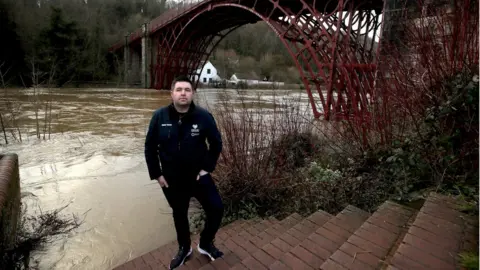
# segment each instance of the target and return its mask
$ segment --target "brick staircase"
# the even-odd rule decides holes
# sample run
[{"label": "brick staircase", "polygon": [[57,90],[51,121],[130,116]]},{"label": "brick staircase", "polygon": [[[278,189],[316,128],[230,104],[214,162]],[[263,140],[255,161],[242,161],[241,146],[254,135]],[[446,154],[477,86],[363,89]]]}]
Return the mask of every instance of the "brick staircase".
[{"label": "brick staircase", "polygon": [[[387,200],[372,214],[350,205],[335,216],[320,210],[305,218],[297,214],[293,214],[280,221],[274,218],[262,220],[238,220],[220,229],[217,235],[216,246],[225,253],[223,257],[211,262],[195,250],[191,258],[180,269],[199,269],[203,270],[226,269],[249,269],[253,270],[272,269],[325,269],[386,269],[390,270],[401,269],[460,269],[457,254],[464,250],[478,250],[478,220],[462,214],[459,210],[461,206],[459,201],[432,192],[419,210],[400,205]],[[166,269],[177,248],[176,242],[172,242],[114,269]],[[193,245],[197,245],[199,237],[193,237]]]}]

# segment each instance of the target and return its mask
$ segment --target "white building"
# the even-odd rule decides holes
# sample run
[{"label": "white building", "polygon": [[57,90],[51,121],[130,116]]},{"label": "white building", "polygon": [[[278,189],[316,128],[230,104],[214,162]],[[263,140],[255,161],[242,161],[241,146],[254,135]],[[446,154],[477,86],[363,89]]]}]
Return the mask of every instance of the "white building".
[{"label": "white building", "polygon": [[[210,61],[206,61],[203,65],[203,70],[202,67],[197,70],[196,73],[200,73],[200,71],[201,71],[199,83],[205,84],[212,83],[210,82],[221,80],[217,73],[217,70]],[[198,79],[198,75],[196,75],[192,78],[196,81]]]}]

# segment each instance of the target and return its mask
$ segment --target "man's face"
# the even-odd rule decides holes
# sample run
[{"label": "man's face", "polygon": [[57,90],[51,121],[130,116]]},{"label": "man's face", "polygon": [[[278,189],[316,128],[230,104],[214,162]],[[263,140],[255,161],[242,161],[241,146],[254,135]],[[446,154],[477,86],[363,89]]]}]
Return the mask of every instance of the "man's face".
[{"label": "man's face", "polygon": [[188,82],[176,82],[171,92],[171,96],[173,101],[175,105],[183,106],[190,105],[193,99],[194,92],[192,88],[192,85]]}]

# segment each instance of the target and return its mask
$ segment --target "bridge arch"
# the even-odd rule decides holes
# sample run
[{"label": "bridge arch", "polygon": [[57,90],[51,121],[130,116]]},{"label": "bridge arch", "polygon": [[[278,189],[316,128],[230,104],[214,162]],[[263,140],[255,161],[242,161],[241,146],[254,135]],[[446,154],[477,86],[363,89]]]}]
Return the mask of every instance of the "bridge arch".
[{"label": "bridge arch", "polygon": [[[206,12],[211,12],[215,9],[226,7],[233,7],[241,9],[251,13],[258,17],[258,21],[263,20],[275,33],[280,39],[283,44],[292,58],[295,64],[298,69],[304,85],[306,85],[310,103],[315,113],[319,114],[316,108],[316,105],[313,98],[310,87],[306,81],[306,77],[303,69],[289,44],[280,35],[278,31],[275,27],[269,20],[269,18],[267,18],[255,10],[247,7],[240,4],[232,3],[217,3],[205,7],[202,11],[198,13],[187,22],[184,26],[179,34],[179,38],[175,40],[172,46],[172,53],[178,47],[183,48],[189,40],[188,38],[189,36],[184,34],[189,27],[196,27],[195,22],[199,16],[204,16]],[[203,55],[202,59],[193,63],[195,65],[193,70],[197,70],[199,66],[204,60],[208,59],[211,54],[215,48],[221,40],[219,40],[207,53]],[[247,21],[243,22],[245,23],[239,22],[235,29],[250,22]],[[226,33],[222,38],[226,36]],[[187,60],[183,58],[179,59]],[[231,31],[227,32],[230,33]]]},{"label": "bridge arch", "polygon": [[[309,99],[315,118],[324,115],[325,119],[343,117],[353,114],[360,115],[369,102],[367,97],[373,95],[373,72],[375,68],[374,46],[366,47],[366,37],[362,46],[359,41],[360,31],[355,32],[352,27],[355,21],[368,31],[379,29],[378,16],[372,19],[371,6],[360,10],[362,3],[357,4],[353,1],[328,1],[322,12],[318,12],[319,7],[305,0],[295,1],[296,6],[287,5],[288,0],[280,0],[262,1],[262,5],[258,4],[248,5],[240,0],[234,3],[221,1],[208,3],[199,7],[193,16],[178,22],[175,32],[169,40],[169,49],[164,62],[171,65],[164,67],[174,73],[186,73],[191,74],[196,71],[201,63],[208,58],[218,44],[227,34],[217,35],[223,31],[228,33],[245,24],[263,21],[274,31],[284,45],[297,67]],[[161,79],[168,83],[173,77],[168,78],[166,72],[161,72]],[[322,112],[318,112],[316,98],[320,100]],[[311,91],[316,89],[316,97]],[[229,14],[232,10],[237,13]]]}]

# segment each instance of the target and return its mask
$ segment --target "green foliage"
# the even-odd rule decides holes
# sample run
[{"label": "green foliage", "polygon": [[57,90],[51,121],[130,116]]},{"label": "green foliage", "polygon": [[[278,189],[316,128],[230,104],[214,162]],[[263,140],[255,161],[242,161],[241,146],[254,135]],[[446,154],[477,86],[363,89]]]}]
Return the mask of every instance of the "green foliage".
[{"label": "green foliage", "polygon": [[342,163],[344,167],[350,167],[348,174],[353,176],[365,173],[389,183],[393,189],[391,194],[398,200],[408,200],[412,192],[431,187],[464,196],[470,200],[478,200],[478,98],[479,92],[478,77],[469,72],[461,72],[455,76],[447,78],[437,84],[434,92],[443,94],[437,95],[432,95],[424,103],[425,109],[417,129],[409,130],[402,140],[398,139],[394,141],[389,145],[379,145],[366,151],[362,157],[348,157],[354,160],[353,164]]},{"label": "green foliage", "polygon": [[[167,4],[165,0],[99,0],[77,1],[49,0],[4,0],[0,5],[0,33],[6,40],[1,43],[0,62],[9,62],[9,74],[22,76],[24,82],[28,84],[35,64],[35,72],[41,71],[38,83],[47,83],[51,77],[55,77],[55,84],[60,85],[70,80],[80,81],[101,80],[108,80],[113,78],[114,69],[108,61],[115,62],[108,59],[109,55],[108,48],[117,42],[121,41],[126,33],[138,29],[142,24],[158,16],[165,11]],[[24,68],[13,69],[12,62]],[[55,67],[55,74],[51,71]],[[12,38],[12,33],[17,36]],[[7,18],[9,22],[3,22]],[[20,84],[23,82],[11,82]]]},{"label": "green foliage", "polygon": [[[368,149],[362,155],[355,155],[353,150],[315,160],[305,169],[306,178],[315,182],[310,184],[308,193],[316,194],[316,199],[309,202],[303,198],[304,204],[315,205],[323,209],[333,210],[345,203],[350,203],[363,208],[368,209],[389,198],[405,201],[415,200],[421,191],[431,188],[463,196],[465,202],[462,208],[464,212],[472,214],[478,213],[478,97],[479,93],[478,76],[468,72],[463,72],[453,77],[447,78],[435,87],[442,87],[441,95],[433,97],[428,101],[421,125],[417,130],[409,130],[403,138],[395,140],[390,144],[377,145]],[[314,191],[320,188],[328,192]],[[341,142],[348,146],[350,141]]]},{"label": "green foliage", "polygon": [[[464,200],[462,200],[458,207],[459,207],[459,211],[471,215],[476,215],[478,216],[479,209],[478,202],[478,194],[476,194],[473,192],[469,193],[465,197]],[[472,197],[476,198],[473,200],[468,200],[468,199]],[[459,194],[462,194],[460,191]],[[465,198],[467,199],[466,201]]]},{"label": "green foliage", "polygon": [[342,175],[341,171],[337,170],[333,170],[329,168],[325,168],[313,160],[308,167],[308,172],[309,178],[313,180],[313,181],[322,182],[326,182],[335,183],[338,181],[340,181],[343,175]]},{"label": "green foliage", "polygon": [[[426,113],[425,122],[428,127],[432,145],[446,149],[450,149],[457,154],[462,146],[462,139],[467,140],[471,139],[471,128],[478,124],[478,110],[479,94],[478,75],[473,76],[469,73],[465,74],[459,74],[451,79],[447,79],[442,87],[446,90],[444,96],[432,97],[433,106],[427,108]],[[440,133],[443,136],[435,136]]]},{"label": "green foliage", "polygon": [[407,139],[403,142],[395,141],[391,147],[382,150],[375,153],[371,152],[367,158],[375,158],[379,161],[373,163],[374,171],[377,176],[382,178],[386,181],[391,183],[395,190],[394,193],[396,199],[401,200],[405,199],[411,191],[420,189],[432,184],[430,178],[431,172],[429,164],[424,161],[419,150],[411,140]]},{"label": "green foliage", "polygon": [[[0,31],[7,40],[1,45],[9,47],[0,53],[0,63],[4,61],[24,67],[10,70],[10,75],[20,73],[26,83],[33,70],[32,62],[38,65],[43,75],[38,82],[46,82],[52,75],[52,68],[55,67],[56,84],[61,85],[71,80],[76,81],[105,80],[112,79],[115,71],[120,69],[116,66],[119,62],[109,58],[115,57],[108,53],[108,48],[114,44],[123,40],[125,34],[135,31],[144,23],[160,15],[176,3],[163,0],[100,0],[78,1],[46,0],[28,0],[22,1],[7,0],[3,2],[8,9],[0,8],[2,15],[0,20],[9,20],[1,24]],[[267,24],[261,22],[245,25],[225,38],[218,47],[217,52],[234,52],[235,56],[222,57],[220,53],[215,53],[211,59],[224,77],[229,77],[234,73],[248,73],[248,77],[261,79],[265,77],[274,80],[297,83],[299,77],[291,58],[284,46]],[[2,16],[7,9],[8,16]]]},{"label": "green foliage", "polygon": [[3,39],[0,43],[0,85],[7,85],[11,83],[16,84],[20,83],[20,79],[17,75],[25,70],[24,51],[17,32],[18,28],[13,16],[12,7],[8,3],[0,2],[0,35]]},{"label": "green foliage", "polygon": [[[427,161],[431,162],[433,168],[437,173],[435,181],[443,185],[448,189],[452,189],[456,186],[461,188],[463,186],[478,186],[478,138],[479,114],[478,110],[479,98],[479,90],[478,75],[475,75],[468,71],[464,71],[451,78],[447,78],[437,86],[443,88],[442,95],[433,97],[430,102],[431,106],[426,108],[425,115],[425,127],[426,131],[424,136],[423,145]],[[463,192],[469,192],[467,188]]]},{"label": "green foliage", "polygon": [[238,209],[237,207],[238,212],[227,211],[225,216],[222,220],[222,224],[225,225],[230,223],[236,220],[243,219],[248,220],[256,218],[263,215],[264,216],[258,206],[254,201],[243,200],[239,202]]},{"label": "green foliage", "polygon": [[225,39],[221,41],[213,55],[212,60],[222,76],[229,78],[234,73],[244,74],[248,76],[252,79],[262,79],[266,78],[271,81],[281,81],[289,83],[298,83],[299,74],[290,55],[284,45],[281,41],[265,22],[256,22],[258,23],[245,25],[228,35]]},{"label": "green foliage", "polygon": [[225,50],[234,49],[239,55],[250,56],[257,60],[261,60],[266,55],[278,55],[280,59],[288,65],[292,65],[293,63],[291,58],[281,41],[265,22],[259,22],[254,24],[248,24],[240,28],[229,35],[219,44],[219,48]]},{"label": "green foliage", "polygon": [[85,40],[85,34],[80,30],[75,22],[66,20],[61,9],[56,8],[52,8],[49,27],[43,30],[40,34],[38,49],[38,57],[39,69],[44,73],[55,78],[57,86],[61,86],[72,79],[77,73],[78,63],[82,61],[82,50]]},{"label": "green foliage", "polygon": [[464,252],[460,254],[459,254],[461,266],[468,270],[478,270],[479,268],[479,255],[472,252]]}]

